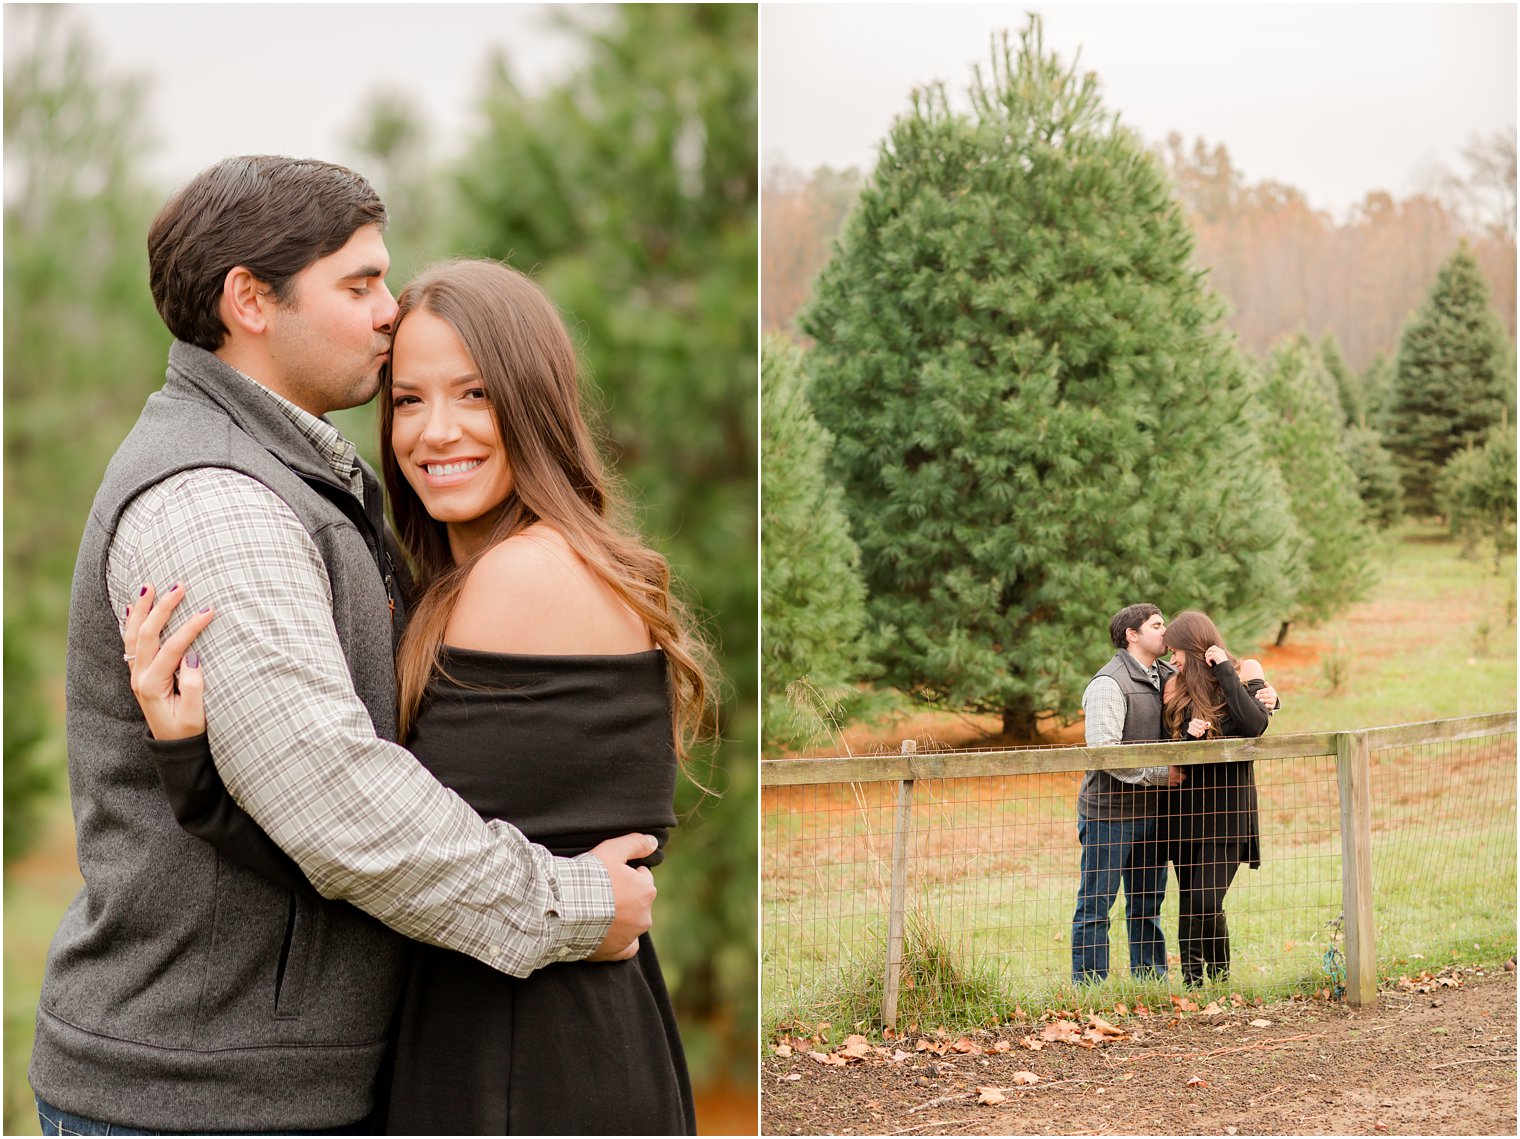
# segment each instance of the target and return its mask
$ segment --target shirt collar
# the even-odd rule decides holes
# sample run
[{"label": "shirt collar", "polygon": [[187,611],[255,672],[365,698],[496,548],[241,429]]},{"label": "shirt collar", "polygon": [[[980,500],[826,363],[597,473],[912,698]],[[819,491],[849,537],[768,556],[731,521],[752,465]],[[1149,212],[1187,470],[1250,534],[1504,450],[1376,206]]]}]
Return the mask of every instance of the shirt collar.
[{"label": "shirt collar", "polygon": [[338,479],[342,482],[363,502],[364,498],[363,481],[354,444],[348,440],[331,424],[313,415],[234,367],[236,373],[272,400],[306,440],[310,442]]}]

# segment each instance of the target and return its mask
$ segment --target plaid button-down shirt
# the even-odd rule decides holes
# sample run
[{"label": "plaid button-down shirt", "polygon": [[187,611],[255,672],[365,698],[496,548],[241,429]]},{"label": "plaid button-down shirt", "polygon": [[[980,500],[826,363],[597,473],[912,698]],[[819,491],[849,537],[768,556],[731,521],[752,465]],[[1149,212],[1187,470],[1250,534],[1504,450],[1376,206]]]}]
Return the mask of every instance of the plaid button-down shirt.
[{"label": "plaid button-down shirt", "polygon": [[[410,937],[463,952],[519,977],[552,962],[582,959],[601,943],[615,912],[606,868],[590,853],[570,860],[553,856],[505,821],[487,821],[438,781],[404,748],[379,738],[353,686],[333,620],[331,589],[318,547],[287,505],[258,481],[225,469],[199,468],[171,476],[139,495],[122,515],[108,554],[106,586],[119,616],[149,581],[161,595],[177,578],[188,591],[169,630],[208,603],[217,615],[196,642],[205,672],[208,732],[218,769],[235,800],[291,855],[324,896],[345,899]],[[345,483],[363,494],[354,448],[335,428],[256,384],[281,407]]]}]

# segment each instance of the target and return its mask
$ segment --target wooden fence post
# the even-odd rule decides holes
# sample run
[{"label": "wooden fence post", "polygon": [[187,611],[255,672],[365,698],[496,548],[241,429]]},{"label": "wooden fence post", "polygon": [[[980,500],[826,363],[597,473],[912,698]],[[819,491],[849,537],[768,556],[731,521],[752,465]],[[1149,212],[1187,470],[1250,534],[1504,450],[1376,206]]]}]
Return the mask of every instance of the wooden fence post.
[{"label": "wooden fence post", "polygon": [[1342,853],[1343,914],[1345,923],[1346,997],[1353,1006],[1375,1004],[1377,989],[1375,939],[1373,912],[1370,749],[1366,732],[1343,732],[1336,735]]},{"label": "wooden fence post", "polygon": [[[913,779],[905,779],[898,782],[889,903],[887,948],[882,1009],[883,1027],[895,1029],[903,950],[907,867],[911,832]],[[916,754],[916,740],[902,740],[901,753],[907,755]]]}]

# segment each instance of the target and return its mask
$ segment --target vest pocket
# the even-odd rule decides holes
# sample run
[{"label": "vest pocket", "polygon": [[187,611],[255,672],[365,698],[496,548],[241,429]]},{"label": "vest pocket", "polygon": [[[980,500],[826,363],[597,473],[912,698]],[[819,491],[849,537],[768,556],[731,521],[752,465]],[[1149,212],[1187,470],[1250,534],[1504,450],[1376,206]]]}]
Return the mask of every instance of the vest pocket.
[{"label": "vest pocket", "polygon": [[277,1019],[294,1019],[300,1016],[305,977],[320,914],[309,900],[293,892],[288,897],[287,919],[275,976],[275,1015]]}]

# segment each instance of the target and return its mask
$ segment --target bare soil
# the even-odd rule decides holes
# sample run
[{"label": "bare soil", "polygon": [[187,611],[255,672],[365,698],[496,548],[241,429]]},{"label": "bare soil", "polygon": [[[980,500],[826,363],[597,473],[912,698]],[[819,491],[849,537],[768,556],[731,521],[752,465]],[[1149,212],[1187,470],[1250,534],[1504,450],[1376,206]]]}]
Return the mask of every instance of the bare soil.
[{"label": "bare soil", "polygon": [[[1090,1047],[1052,1042],[1032,1050],[1048,1020],[1006,1025],[961,1037],[931,1034],[890,1041],[872,1039],[864,1057],[846,1061],[837,1031],[830,1040],[792,1036],[784,1048],[772,1042],[762,1063],[762,1133],[768,1135],[955,1135],[1090,1134],[1181,1135],[1516,1135],[1516,977],[1511,966],[1447,971],[1385,988],[1374,1007],[1354,1008],[1338,1002],[1299,1000],[1259,1007],[1223,1001],[1220,1009],[1105,1017],[1122,1034]],[[1087,1012],[1075,1009],[1076,1025],[1087,1026]],[[1017,1073],[1032,1073],[1037,1081],[1021,1083]]]}]

